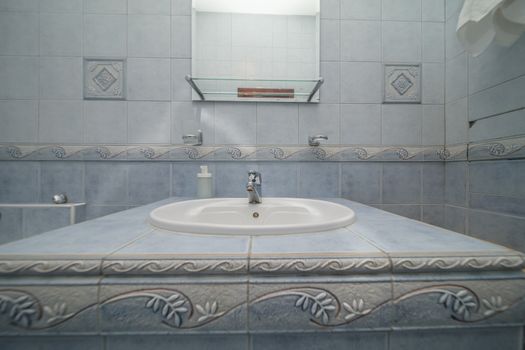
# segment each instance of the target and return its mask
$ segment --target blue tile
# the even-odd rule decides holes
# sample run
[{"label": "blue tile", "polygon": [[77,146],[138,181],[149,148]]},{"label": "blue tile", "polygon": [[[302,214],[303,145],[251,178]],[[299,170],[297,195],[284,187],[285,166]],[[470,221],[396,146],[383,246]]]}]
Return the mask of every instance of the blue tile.
[{"label": "blue tile", "polygon": [[421,166],[418,164],[408,164],[392,163],[392,164],[383,164],[383,204],[414,204],[419,203],[421,191]]},{"label": "blue tile", "polygon": [[442,163],[431,163],[427,164],[423,164],[422,169],[422,204],[439,204],[443,203],[444,197],[445,175],[445,165]]},{"label": "blue tile", "polygon": [[386,205],[381,205],[381,209],[401,216],[416,220],[421,220],[421,205],[406,205],[388,204],[384,204]]},{"label": "blue tile", "polygon": [[85,170],[85,195],[86,201],[90,204],[127,204],[128,195],[127,194],[128,170],[126,164],[114,163],[106,162],[108,163],[86,163]]},{"label": "blue tile", "polygon": [[467,164],[463,162],[446,162],[446,178],[445,199],[447,204],[452,204],[462,206],[466,205],[467,177]]},{"label": "blue tile", "polygon": [[525,187],[523,184],[523,174],[525,174],[525,161],[513,161],[474,162],[470,164],[469,170],[470,188],[471,192],[482,193],[506,196],[525,198]]},{"label": "blue tile", "polygon": [[260,163],[258,166],[260,172],[262,176],[263,195],[269,197],[269,196],[276,197],[297,197],[297,171],[298,173],[297,165],[293,163]]},{"label": "blue tile", "polygon": [[29,336],[0,337],[0,342],[3,350],[26,350],[30,349],[49,350],[100,350],[104,349],[104,344],[103,337],[97,336],[40,336]]},{"label": "blue tile", "polygon": [[166,163],[137,163],[128,165],[128,193],[129,203],[135,205],[140,205],[155,202],[170,196],[170,164]]},{"label": "blue tile", "polygon": [[0,171],[0,202],[9,203],[24,203],[36,202],[38,201],[39,181],[38,182],[40,164],[35,162],[24,162],[16,161],[8,162],[1,162]]},{"label": "blue tile", "polygon": [[[247,197],[246,187],[248,176],[248,170],[257,170],[257,164],[253,163],[237,163],[227,162],[225,163],[220,163],[216,164],[215,169],[216,174],[215,179],[215,193],[217,197]],[[263,183],[263,198],[265,195]],[[263,175],[263,182],[264,180],[264,173]]]},{"label": "blue tile", "polygon": [[387,342],[387,333],[340,333],[330,332],[326,333],[311,334],[307,333],[295,334],[262,334],[252,336],[252,349],[255,350],[277,349],[282,350],[293,350],[297,349],[306,350],[328,349],[335,350],[360,349],[375,350],[385,350]]},{"label": "blue tile", "polygon": [[23,208],[23,231],[24,237],[28,237],[45,232],[67,226],[70,224],[70,207],[62,208],[59,207],[55,208]]},{"label": "blue tile", "polygon": [[426,223],[441,227],[445,227],[445,210],[443,205],[422,205],[422,216],[421,220]]},{"label": "blue tile", "polygon": [[418,330],[420,331],[401,332],[401,331],[391,333],[390,338],[390,350],[413,350],[417,349],[434,350],[447,350],[451,349],[464,350],[474,349],[479,350],[510,349],[519,349],[518,345],[520,340],[520,330],[518,327],[510,328],[494,328],[469,329],[453,330],[447,329],[443,329],[432,331]]},{"label": "blue tile", "polygon": [[200,171],[200,165],[208,165],[208,170],[212,175],[213,183],[215,180],[215,165],[211,163],[189,163],[175,162],[172,166],[172,195],[179,197],[195,197],[197,194],[197,188],[198,184],[197,175]]},{"label": "blue tile", "polygon": [[339,197],[339,164],[331,163],[304,163],[299,165],[299,184],[298,195],[302,197],[326,198],[327,197]]},{"label": "blue tile", "polygon": [[242,350],[247,349],[248,339],[248,335],[209,335],[199,334],[201,335],[187,336],[157,335],[149,336],[109,336],[107,339],[107,350],[133,350],[156,349],[186,349],[191,350],[195,349],[204,350]]},{"label": "blue tile", "polygon": [[128,209],[128,206],[111,205],[90,205],[88,204],[85,209],[85,220],[89,220],[101,217],[112,214],[118,212],[123,211]]},{"label": "blue tile", "polygon": [[519,216],[525,216],[525,198],[518,198],[502,196],[490,195],[475,193],[470,193],[470,208],[475,209],[479,209],[488,211],[501,213]]},{"label": "blue tile", "polygon": [[445,225],[444,227],[450,230],[461,233],[466,233],[466,227],[467,211],[465,208],[457,207],[446,205],[445,208]]},{"label": "blue tile", "polygon": [[506,246],[513,249],[525,252],[525,218],[522,218],[491,213],[484,211],[469,210],[469,235]]},{"label": "blue tile", "polygon": [[0,206],[0,244],[2,244],[23,238],[22,231],[22,208],[14,208],[4,207]]},{"label": "blue tile", "polygon": [[70,202],[82,202],[85,200],[84,189],[84,164],[79,162],[65,162],[41,162],[40,183],[41,183],[40,202],[46,203],[50,203],[54,194],[61,193],[66,193]]},{"label": "blue tile", "polygon": [[341,165],[342,171],[341,186],[342,196],[351,200],[363,203],[373,203],[377,204],[381,203],[381,164],[375,163],[348,163]]}]

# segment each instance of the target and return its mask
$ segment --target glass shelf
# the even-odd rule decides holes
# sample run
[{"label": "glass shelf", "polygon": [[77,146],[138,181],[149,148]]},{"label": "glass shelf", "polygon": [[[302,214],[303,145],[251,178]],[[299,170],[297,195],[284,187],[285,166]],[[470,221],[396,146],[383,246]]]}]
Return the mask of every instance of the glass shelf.
[{"label": "glass shelf", "polygon": [[194,90],[194,99],[205,101],[230,101],[283,102],[319,102],[319,97],[318,90],[325,80],[322,78],[311,80],[295,80],[291,79],[287,80],[275,79],[247,79],[225,78],[199,77],[193,77],[189,75],[184,78]]}]

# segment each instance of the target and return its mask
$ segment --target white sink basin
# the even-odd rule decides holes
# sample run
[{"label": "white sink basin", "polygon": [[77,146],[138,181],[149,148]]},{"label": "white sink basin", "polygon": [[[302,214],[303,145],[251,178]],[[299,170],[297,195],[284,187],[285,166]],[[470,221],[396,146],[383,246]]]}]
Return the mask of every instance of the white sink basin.
[{"label": "white sink basin", "polygon": [[179,232],[210,234],[241,235],[271,235],[316,232],[339,228],[352,224],[355,220],[355,213],[349,208],[335,203],[319,200],[296,198],[264,198],[260,204],[249,204],[247,198],[218,198],[214,199],[192,200],[173,203],[154,209],[150,214],[150,223],[159,228]]}]

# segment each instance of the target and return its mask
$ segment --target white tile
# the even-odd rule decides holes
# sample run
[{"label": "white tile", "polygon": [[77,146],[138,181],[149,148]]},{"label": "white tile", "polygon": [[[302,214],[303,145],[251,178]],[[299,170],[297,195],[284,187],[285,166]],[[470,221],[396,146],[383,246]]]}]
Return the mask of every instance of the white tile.
[{"label": "white tile", "polygon": [[421,20],[421,0],[382,0],[382,18],[388,20],[412,20],[414,21]]},{"label": "white tile", "polygon": [[171,11],[171,5],[170,0],[128,0],[128,14],[151,14],[166,15],[170,15]]},{"label": "white tile", "polygon": [[39,6],[38,0],[0,0],[0,11],[27,11],[38,12]]},{"label": "white tile", "polygon": [[422,145],[443,145],[445,141],[444,137],[445,127],[444,106],[440,105],[423,105],[422,138]]},{"label": "white tile", "polygon": [[445,49],[444,42],[444,27],[443,23],[427,22],[422,22],[422,54],[423,62],[443,62]]},{"label": "white tile", "polygon": [[84,86],[83,90],[84,94],[84,99],[125,99],[126,95],[126,61],[123,59],[94,59],[86,58],[84,61]]},{"label": "white tile", "polygon": [[127,17],[123,15],[110,15],[88,14],[84,16],[84,56],[96,56],[123,57],[127,56],[127,37],[126,33],[127,27]]},{"label": "white tile", "polygon": [[447,20],[460,11],[463,4],[464,0],[445,0],[445,8],[446,18]]},{"label": "white tile", "polygon": [[341,103],[382,103],[382,66],[380,63],[360,62],[341,62]]},{"label": "white tile", "polygon": [[[171,71],[172,77],[172,101],[190,101],[192,98],[192,90],[190,86],[185,79],[185,76],[192,73],[191,70],[191,59],[172,59],[172,67]],[[196,96],[197,100],[199,98]]]},{"label": "white tile", "polygon": [[140,15],[128,15],[128,57],[155,57],[166,58],[170,56],[170,18],[166,16]]},{"label": "white tile", "polygon": [[127,14],[127,0],[84,0],[84,13],[112,14]]},{"label": "white tile", "polygon": [[59,144],[60,143],[80,143],[82,139],[83,117],[83,101],[70,101],[42,100],[39,105],[39,123],[38,142]]},{"label": "white tile", "polygon": [[341,60],[346,61],[381,61],[381,22],[377,21],[351,21],[343,20],[341,23]]},{"label": "white tile", "polygon": [[326,62],[321,62],[320,69],[321,67],[321,75],[324,79],[324,83],[322,85],[320,89],[320,103],[340,103],[340,91],[341,93],[340,84],[341,75],[340,72],[340,62]]},{"label": "white tile", "polygon": [[191,17],[187,16],[173,16],[171,20],[172,21],[171,28],[171,57],[176,58],[191,58]]},{"label": "white tile", "polygon": [[175,16],[186,15],[191,15],[192,7],[192,0],[171,0],[171,14]]},{"label": "white tile", "polygon": [[218,144],[243,144],[247,145],[254,144],[256,139],[256,104],[223,103],[215,103],[215,142]]},{"label": "white tile", "polygon": [[40,6],[40,12],[75,12],[77,13],[82,12],[82,0],[39,0]]},{"label": "white tile", "polygon": [[469,95],[469,119],[470,121],[479,119],[485,117],[496,115],[510,111],[520,109],[523,105],[523,101],[525,101],[525,76],[520,77],[484,90],[478,93]]},{"label": "white tile", "polygon": [[308,144],[308,137],[321,134],[322,135],[326,135],[329,139],[323,143],[330,144],[340,144],[340,134],[339,130],[340,122],[340,104],[301,104],[299,107],[299,138],[298,143],[302,145]]},{"label": "white tile", "polygon": [[66,14],[40,13],[40,55],[47,56],[81,56],[82,52],[82,15],[78,14]]},{"label": "white tile", "polygon": [[468,136],[467,104],[467,98],[463,98],[455,101],[451,103],[447,103],[445,112],[446,124],[446,132],[445,130],[446,138],[446,144],[454,144],[467,142]]},{"label": "white tile", "polygon": [[37,141],[38,115],[38,101],[26,100],[0,100],[0,129],[0,138],[1,142],[15,142],[32,143]]},{"label": "white tile", "polygon": [[525,37],[523,34],[521,38],[508,48],[493,42],[487,49],[487,50],[477,57],[473,57],[469,54],[469,93],[471,94],[491,87],[517,77],[525,75],[525,66],[523,63],[525,56]]},{"label": "white tile", "polygon": [[382,30],[383,32],[383,57],[384,61],[415,62],[419,62],[421,59],[421,22],[383,22]]},{"label": "white tile", "polygon": [[341,4],[341,19],[362,19],[377,20],[381,18],[381,0],[343,0]]},{"label": "white tile", "polygon": [[215,103],[211,102],[203,103],[181,102],[172,102],[171,107],[172,118],[171,119],[172,124],[171,143],[176,144],[182,144],[182,136],[188,134],[195,134],[200,129],[203,134],[203,145],[210,145],[215,143],[215,137],[214,133],[215,123]]},{"label": "white tile", "polygon": [[298,119],[299,109],[296,104],[273,104],[257,103],[257,144],[262,144],[269,145],[276,144],[293,145],[298,143]]},{"label": "white tile", "polygon": [[121,101],[84,101],[84,141],[87,143],[108,143],[123,144],[127,142],[127,102]]},{"label": "white tile", "polygon": [[0,53],[3,55],[39,55],[38,42],[39,38],[38,29],[38,14],[34,13],[26,13],[4,12],[0,14],[0,34]]},{"label": "white tile", "polygon": [[444,104],[444,73],[444,64],[438,63],[424,63],[422,67],[422,102],[426,104]]},{"label": "white tile", "polygon": [[468,130],[469,137],[469,141],[479,141],[491,139],[516,136],[525,134],[525,110],[518,110],[516,111],[507,113],[478,121]]},{"label": "white tile", "polygon": [[421,145],[422,115],[422,109],[421,105],[382,105],[382,144],[387,145]]},{"label": "white tile", "polygon": [[82,58],[76,58],[42,57],[40,60],[40,99],[73,99],[78,100],[82,99]]},{"label": "white tile", "polygon": [[320,53],[321,61],[338,61],[340,58],[340,21],[336,20],[321,20],[321,38]]},{"label": "white tile", "polygon": [[38,76],[39,66],[37,57],[0,56],[0,99],[29,99],[38,97]]},{"label": "white tile", "polygon": [[165,144],[170,143],[170,127],[171,121],[170,102],[128,102],[128,143],[161,143]]},{"label": "white tile", "polygon": [[421,103],[421,66],[418,64],[384,64],[384,102],[407,103]]},{"label": "white tile", "polygon": [[341,106],[341,144],[359,144],[374,145],[381,144],[381,105],[377,104],[345,104]]},{"label": "white tile", "polygon": [[456,100],[463,97],[467,96],[467,88],[468,84],[467,81],[468,77],[467,68],[467,55],[464,53],[447,62],[446,67],[446,78],[445,82],[446,94],[446,101],[448,102]]},{"label": "white tile", "polygon": [[164,101],[170,101],[170,89],[171,80],[170,75],[170,59],[146,59],[130,58],[127,62],[127,71],[128,81],[127,85],[128,91],[127,95],[129,100],[141,100]]},{"label": "white tile", "polygon": [[434,21],[443,22],[445,19],[445,0],[422,0],[422,21]]},{"label": "white tile", "polygon": [[[320,0],[320,17],[324,19],[339,19],[340,13],[341,0]],[[346,0],[342,0],[343,4]]]},{"label": "white tile", "polygon": [[464,48],[458,38],[456,30],[457,26],[457,22],[458,14],[454,17],[445,23],[445,38],[446,36],[445,45],[445,54],[447,61],[457,56],[465,51]]}]

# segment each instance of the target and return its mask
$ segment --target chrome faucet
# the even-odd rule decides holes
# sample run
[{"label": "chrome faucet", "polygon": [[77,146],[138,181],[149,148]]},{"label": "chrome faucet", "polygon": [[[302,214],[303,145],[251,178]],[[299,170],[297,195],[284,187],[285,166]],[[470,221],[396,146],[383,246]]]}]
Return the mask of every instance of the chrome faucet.
[{"label": "chrome faucet", "polygon": [[248,193],[248,197],[249,203],[253,204],[257,204],[262,202],[262,181],[261,174],[258,172],[252,170],[248,172],[248,183],[246,189]]},{"label": "chrome faucet", "polygon": [[309,146],[319,146],[321,143],[321,141],[325,141],[329,139],[328,138],[326,135],[316,135],[314,136],[309,136],[308,140]]}]

